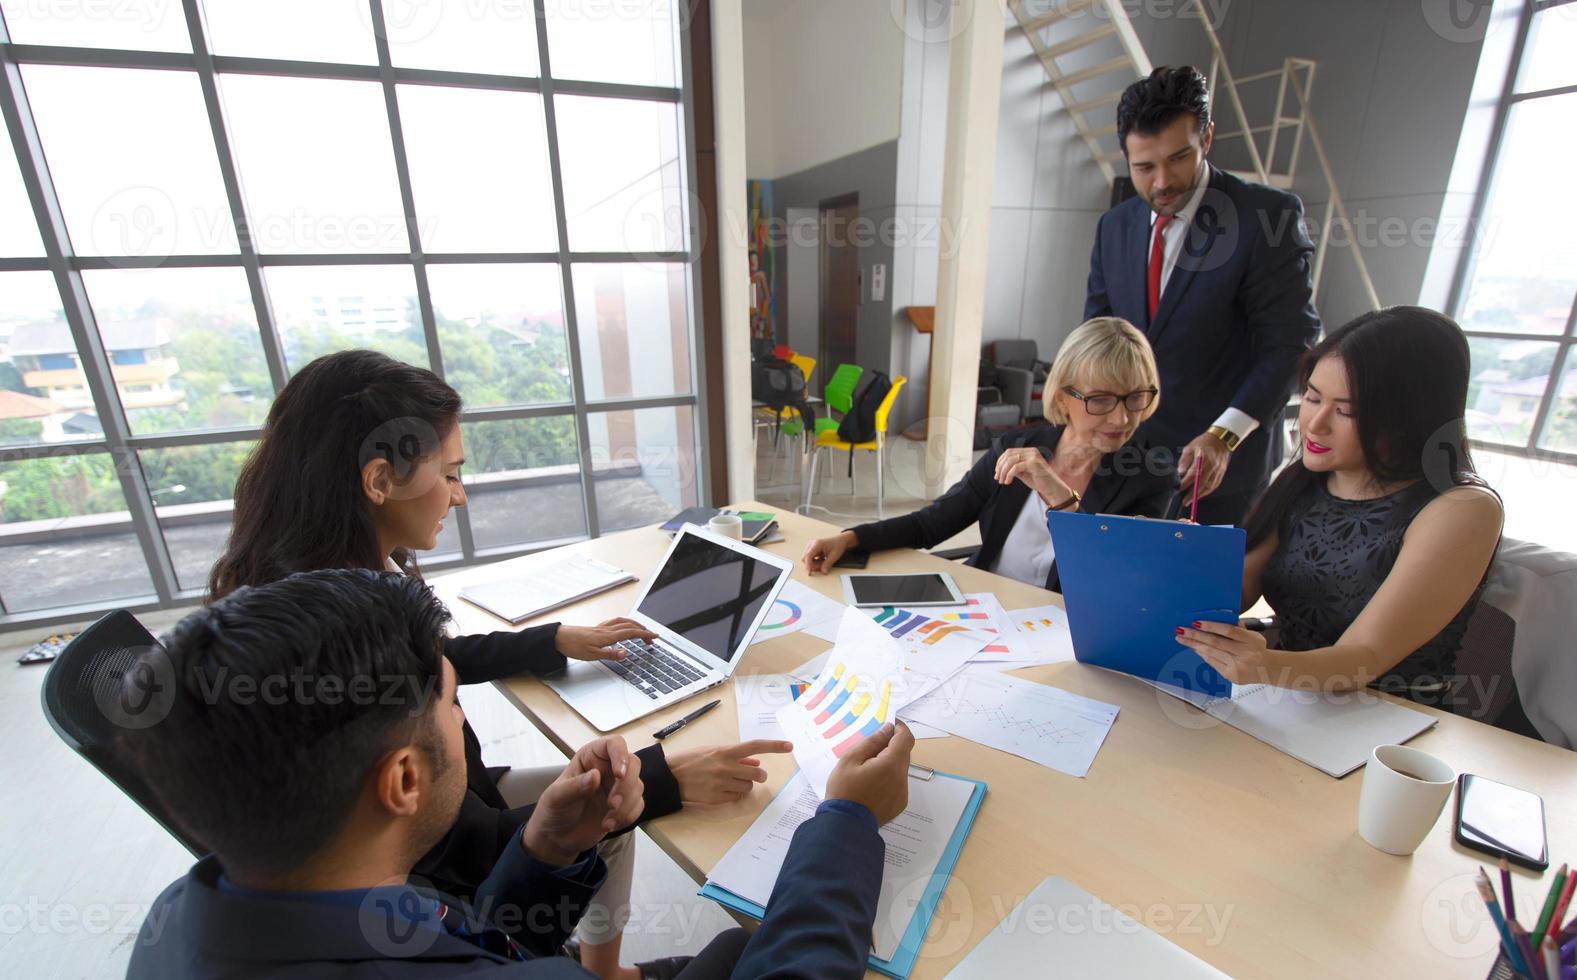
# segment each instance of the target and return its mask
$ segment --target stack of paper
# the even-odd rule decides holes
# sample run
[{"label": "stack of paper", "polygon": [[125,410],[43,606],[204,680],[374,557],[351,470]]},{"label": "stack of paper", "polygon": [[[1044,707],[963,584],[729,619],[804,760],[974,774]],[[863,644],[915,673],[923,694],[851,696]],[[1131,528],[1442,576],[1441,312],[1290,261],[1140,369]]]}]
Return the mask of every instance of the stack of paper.
[{"label": "stack of paper", "polygon": [[459,597],[513,624],[518,624],[537,615],[635,580],[635,576],[621,569],[586,556],[574,555],[533,573],[520,577],[468,586],[460,591]]},{"label": "stack of paper", "polygon": [[1434,717],[1382,699],[1367,691],[1327,692],[1301,691],[1269,685],[1233,685],[1230,696],[1215,697],[1146,679],[1159,690],[1197,706],[1211,716],[1246,733],[1304,763],[1339,779],[1366,764],[1375,745],[1402,743],[1435,725]]},{"label": "stack of paper", "polygon": [[[874,927],[870,967],[892,977],[906,977],[914,964],[934,912],[986,790],[986,784],[938,772],[928,780],[910,779],[908,808],[879,831],[885,844],[885,859]],[[813,816],[821,797],[801,773],[791,779],[741,838],[713,868],[700,894],[742,913],[761,919],[798,826]]]}]

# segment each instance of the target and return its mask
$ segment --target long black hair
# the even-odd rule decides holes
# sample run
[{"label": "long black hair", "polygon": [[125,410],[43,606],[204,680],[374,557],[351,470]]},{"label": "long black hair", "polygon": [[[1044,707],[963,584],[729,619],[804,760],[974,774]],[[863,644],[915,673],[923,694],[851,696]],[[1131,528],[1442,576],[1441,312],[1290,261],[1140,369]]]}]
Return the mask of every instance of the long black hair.
[{"label": "long black hair", "polygon": [[[320,357],[299,370],[274,400],[259,442],[241,469],[235,488],[233,522],[227,546],[208,578],[209,601],[221,598],[242,586],[265,584],[299,571],[339,568],[384,569],[385,556],[380,553],[370,505],[362,490],[361,471],[370,458],[388,459],[398,480],[408,476],[417,463],[438,451],[440,441],[458,424],[462,402],[457,392],[433,373],[370,350],[351,350]],[[412,558],[401,548],[392,557],[404,570],[413,568]]]},{"label": "long black hair", "polygon": [[[1470,370],[1469,346],[1459,325],[1441,313],[1413,306],[1395,306],[1365,313],[1329,334],[1299,360],[1298,387],[1305,388],[1316,364],[1328,355],[1340,356],[1345,368],[1364,462],[1375,482],[1382,484],[1413,484],[1404,491],[1416,498],[1397,512],[1411,514],[1430,499],[1457,485],[1485,485],[1476,474],[1467,443],[1465,412]],[[1275,479],[1256,504],[1245,523],[1250,550],[1276,530],[1289,508],[1317,478],[1303,465],[1301,453]]]}]

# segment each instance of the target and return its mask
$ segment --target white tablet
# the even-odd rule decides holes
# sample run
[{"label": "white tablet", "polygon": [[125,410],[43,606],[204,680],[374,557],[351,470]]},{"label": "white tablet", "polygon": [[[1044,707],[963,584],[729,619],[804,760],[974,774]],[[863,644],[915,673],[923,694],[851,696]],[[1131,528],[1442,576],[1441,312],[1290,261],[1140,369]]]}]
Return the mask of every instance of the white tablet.
[{"label": "white tablet", "polygon": [[920,573],[916,574],[846,574],[842,576],[844,593],[848,604],[858,607],[902,606],[907,607],[963,604],[965,600],[951,576],[945,573]]}]

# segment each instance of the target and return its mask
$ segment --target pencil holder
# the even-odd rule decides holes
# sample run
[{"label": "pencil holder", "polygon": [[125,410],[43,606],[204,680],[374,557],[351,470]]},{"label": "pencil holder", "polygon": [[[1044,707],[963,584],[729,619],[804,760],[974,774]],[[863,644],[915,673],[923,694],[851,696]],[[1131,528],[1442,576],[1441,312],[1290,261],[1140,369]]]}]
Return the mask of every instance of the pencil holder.
[{"label": "pencil holder", "polygon": [[1527,974],[1518,972],[1514,970],[1505,954],[1504,950],[1500,950],[1486,980],[1532,980]]}]

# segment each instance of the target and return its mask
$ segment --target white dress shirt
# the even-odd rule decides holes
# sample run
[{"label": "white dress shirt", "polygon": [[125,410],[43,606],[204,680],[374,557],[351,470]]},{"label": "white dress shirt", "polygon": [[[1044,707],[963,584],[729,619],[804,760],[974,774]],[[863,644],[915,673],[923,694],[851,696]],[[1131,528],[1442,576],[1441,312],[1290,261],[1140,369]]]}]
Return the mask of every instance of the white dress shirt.
[{"label": "white dress shirt", "polygon": [[[1160,280],[1160,296],[1164,297],[1166,286],[1180,256],[1186,237],[1208,185],[1209,169],[1204,167],[1195,188],[1183,207],[1161,231],[1163,246]],[[1259,427],[1259,421],[1235,407],[1227,407],[1214,423],[1231,431],[1242,440]],[[1152,231],[1146,251],[1147,268],[1154,241],[1154,230],[1157,214],[1152,210],[1150,217]]]},{"label": "white dress shirt", "polygon": [[1001,553],[991,571],[1044,589],[1054,559],[1054,550],[1046,519],[1047,505],[1036,491],[1031,489],[1003,545]]}]

